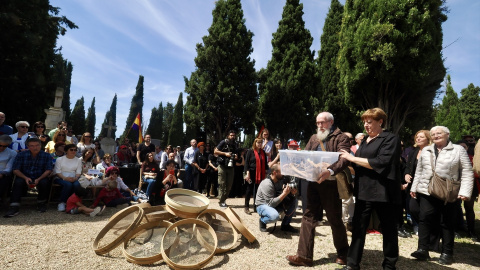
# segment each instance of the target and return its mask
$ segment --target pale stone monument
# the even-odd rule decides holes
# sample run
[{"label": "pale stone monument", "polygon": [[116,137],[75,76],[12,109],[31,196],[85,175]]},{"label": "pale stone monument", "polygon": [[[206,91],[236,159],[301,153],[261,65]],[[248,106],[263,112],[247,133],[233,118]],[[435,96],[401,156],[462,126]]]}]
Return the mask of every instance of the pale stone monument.
[{"label": "pale stone monument", "polygon": [[103,125],[103,128],[107,128],[107,133],[106,137],[101,140],[100,142],[102,150],[106,153],[108,153],[113,156],[115,153],[116,146],[115,139],[110,137],[112,137],[112,130],[116,130],[116,126],[113,125],[111,119],[109,119],[109,124],[107,125]]},{"label": "pale stone monument", "polygon": [[51,130],[56,128],[59,121],[64,121],[65,119],[65,113],[61,107],[63,96],[64,89],[63,88],[57,87],[56,91],[55,96],[54,106],[44,110],[47,115],[45,122],[46,130],[45,134],[46,133],[47,133]]}]

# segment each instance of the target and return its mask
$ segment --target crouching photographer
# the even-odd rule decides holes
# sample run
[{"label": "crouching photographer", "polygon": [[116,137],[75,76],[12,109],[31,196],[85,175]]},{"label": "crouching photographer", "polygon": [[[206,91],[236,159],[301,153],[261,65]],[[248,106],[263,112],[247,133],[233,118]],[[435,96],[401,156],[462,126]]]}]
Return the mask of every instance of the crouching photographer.
[{"label": "crouching photographer", "polygon": [[296,233],[299,231],[291,226],[290,223],[295,212],[298,201],[295,195],[297,194],[297,187],[295,182],[287,183],[284,182],[279,163],[271,167],[271,173],[265,180],[260,183],[256,196],[257,211],[260,217],[259,221],[260,231],[265,232],[267,223],[272,223],[278,221],[282,212],[285,212],[285,216],[281,224],[281,230]]}]

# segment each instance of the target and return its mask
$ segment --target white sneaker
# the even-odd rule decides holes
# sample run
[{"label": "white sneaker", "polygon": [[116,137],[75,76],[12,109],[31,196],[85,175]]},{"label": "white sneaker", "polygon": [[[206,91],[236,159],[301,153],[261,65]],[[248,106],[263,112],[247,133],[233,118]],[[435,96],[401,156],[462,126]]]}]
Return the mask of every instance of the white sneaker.
[{"label": "white sneaker", "polygon": [[57,208],[59,212],[64,212],[66,209],[66,204],[62,202],[60,203],[59,203]]},{"label": "white sneaker", "polygon": [[99,216],[105,211],[106,207],[107,206],[103,205],[100,210],[97,214],[97,216]]},{"label": "white sneaker", "polygon": [[97,207],[93,210],[94,211],[90,213],[90,217],[94,217],[95,216],[101,211],[101,207]]}]

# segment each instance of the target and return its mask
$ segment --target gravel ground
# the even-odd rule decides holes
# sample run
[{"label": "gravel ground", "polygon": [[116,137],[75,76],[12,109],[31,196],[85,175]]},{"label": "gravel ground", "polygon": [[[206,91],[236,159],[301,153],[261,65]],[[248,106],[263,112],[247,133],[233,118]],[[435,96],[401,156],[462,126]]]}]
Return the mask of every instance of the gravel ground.
[{"label": "gravel ground", "polygon": [[[70,215],[56,211],[56,204],[50,204],[47,212],[42,214],[35,211],[34,199],[22,205],[19,215],[10,219],[0,218],[0,269],[148,269],[152,267],[160,269],[169,269],[165,262],[159,262],[149,266],[140,266],[127,262],[123,256],[121,246],[103,256],[96,255],[92,248],[92,244],[99,231],[106,225],[109,218],[124,207],[112,208],[107,208],[103,215],[92,218],[82,215]],[[232,250],[224,254],[218,255],[207,265],[206,269],[288,269],[295,268],[287,263],[285,256],[296,252],[298,241],[298,234],[285,233],[279,229],[279,222],[276,230],[272,234],[259,232],[257,214],[248,215],[243,212],[243,198],[227,199],[228,204],[234,209],[258,240],[250,245],[243,236]],[[400,256],[397,265],[398,269],[480,269],[480,245],[476,244],[465,238],[456,241],[455,248],[455,263],[447,268],[436,263],[440,254],[431,253],[432,261],[426,262],[416,262],[409,254],[417,248],[417,236],[407,239],[399,238]],[[316,231],[314,261],[314,269],[335,269],[339,266],[333,263],[336,255],[332,240],[330,226],[319,226]],[[367,235],[366,244],[362,265],[362,269],[380,269],[383,256],[381,251],[382,243],[382,235]],[[299,210],[291,224],[296,228],[300,229],[301,212]],[[218,199],[212,199],[209,208],[221,209],[218,206]],[[3,216],[6,210],[5,205],[1,210]],[[479,217],[478,205],[475,211]],[[267,226],[271,230],[272,224]]]}]

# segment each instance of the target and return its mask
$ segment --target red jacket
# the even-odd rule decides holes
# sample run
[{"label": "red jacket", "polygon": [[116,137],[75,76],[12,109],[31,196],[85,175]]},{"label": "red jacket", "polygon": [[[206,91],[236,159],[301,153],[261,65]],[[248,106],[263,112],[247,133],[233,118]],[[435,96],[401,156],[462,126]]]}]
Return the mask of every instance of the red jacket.
[{"label": "red jacket", "polygon": [[97,206],[100,201],[102,201],[106,204],[107,204],[111,201],[118,198],[123,198],[123,197],[118,188],[116,188],[112,190],[108,190],[105,188],[103,188],[100,192],[95,201],[93,205],[95,207]]}]

